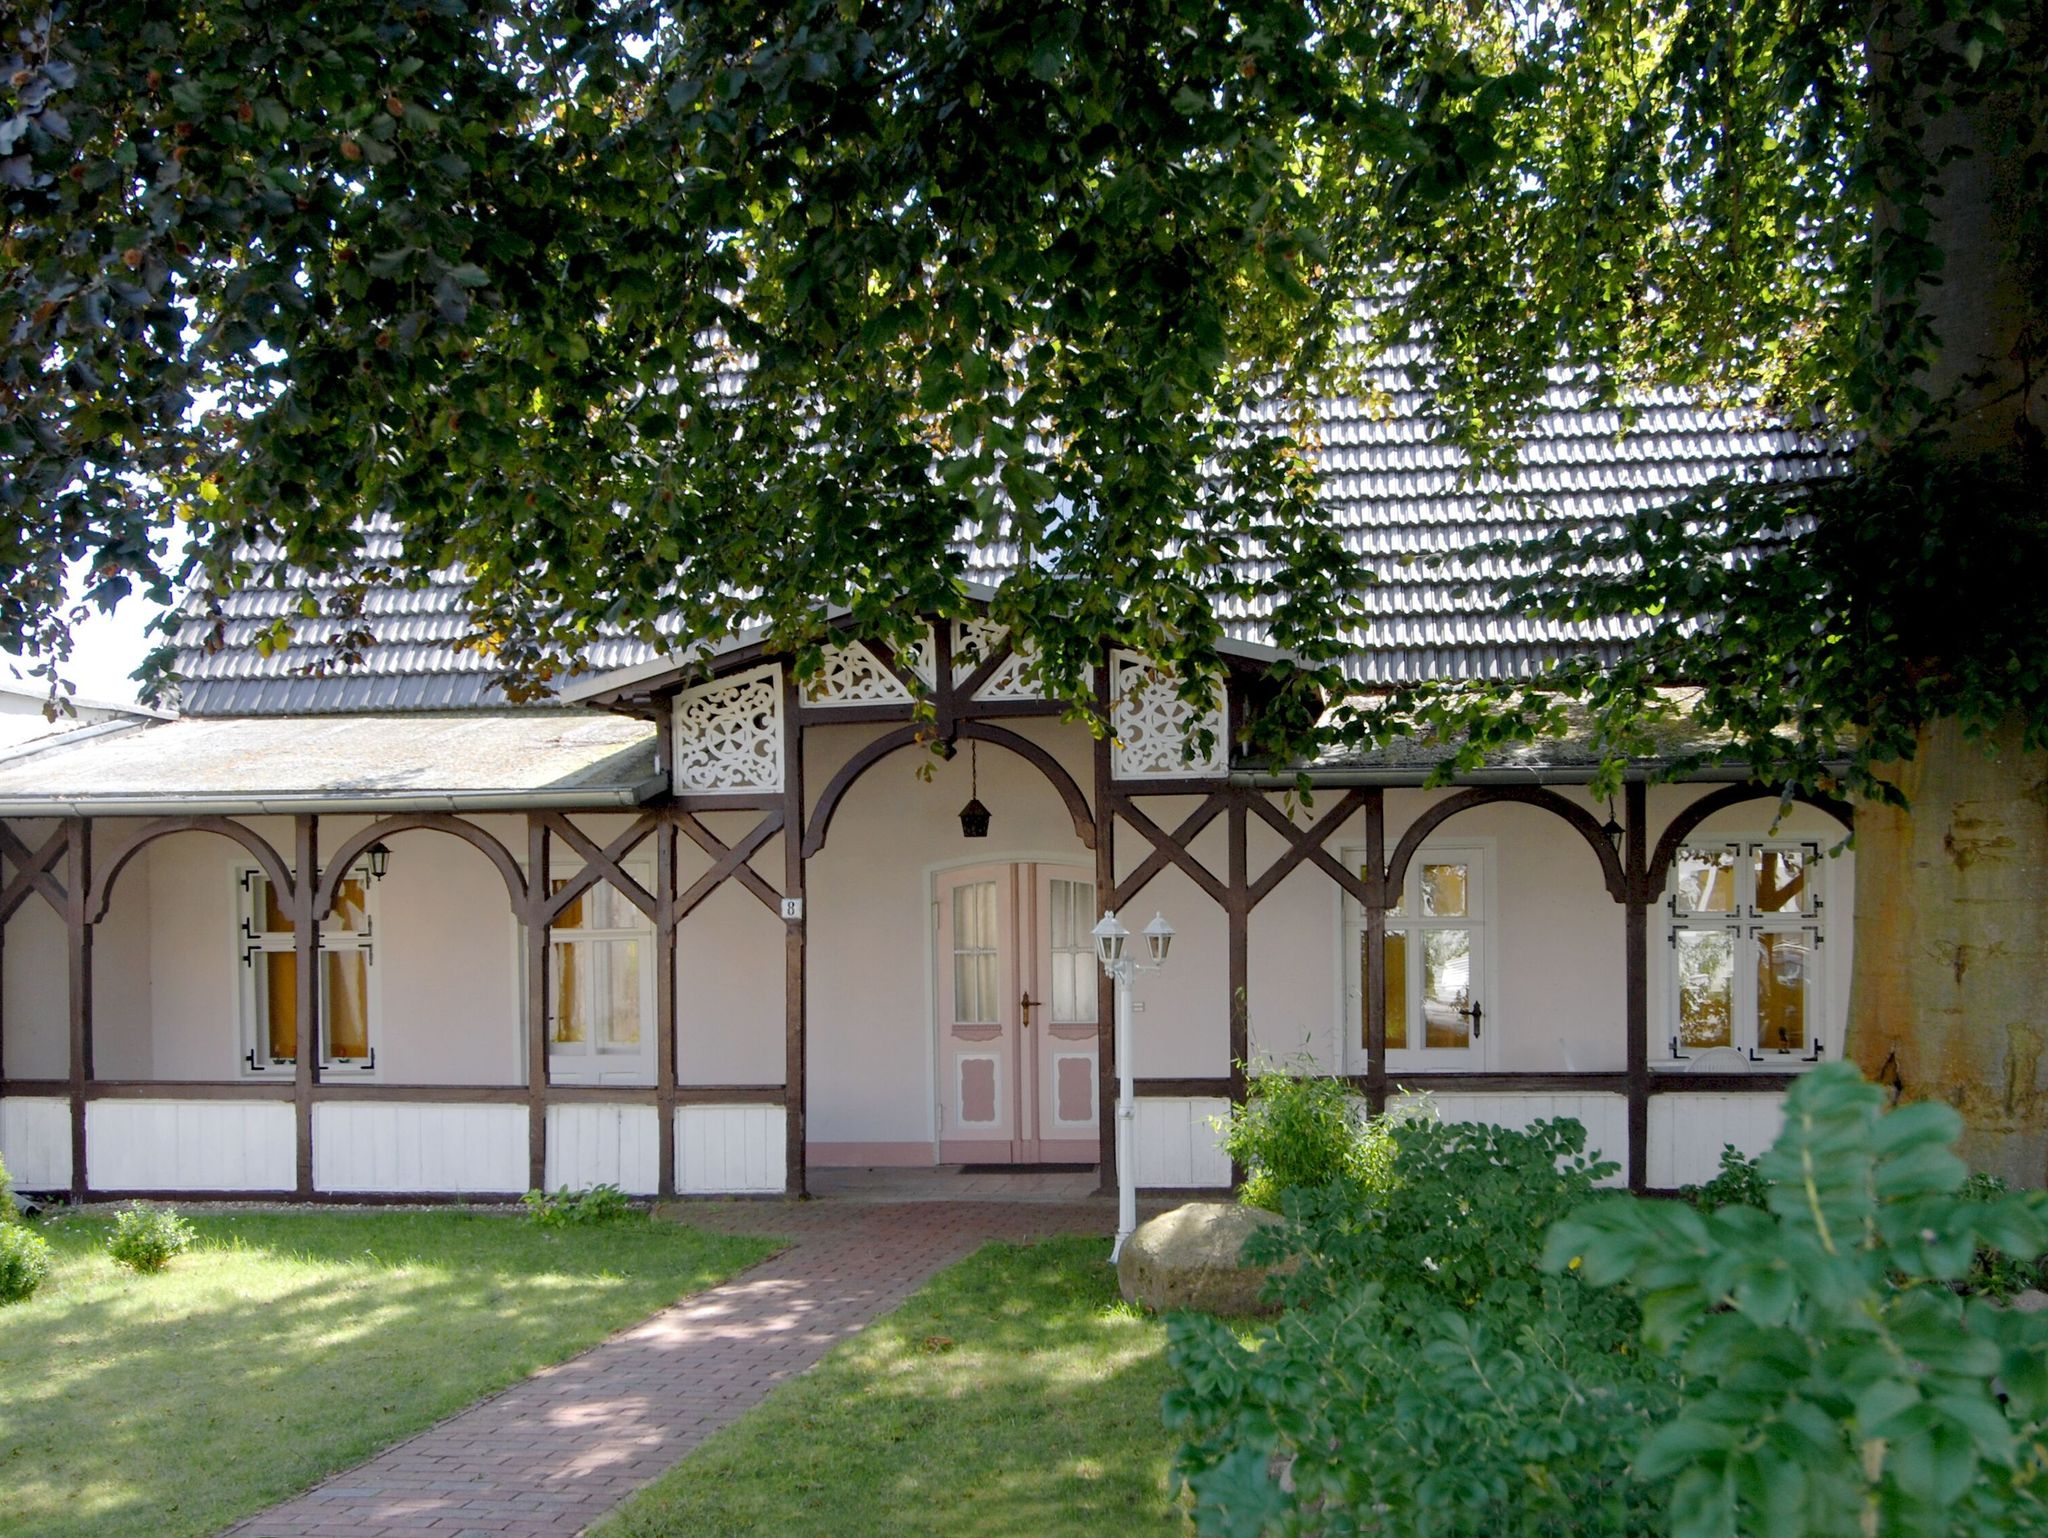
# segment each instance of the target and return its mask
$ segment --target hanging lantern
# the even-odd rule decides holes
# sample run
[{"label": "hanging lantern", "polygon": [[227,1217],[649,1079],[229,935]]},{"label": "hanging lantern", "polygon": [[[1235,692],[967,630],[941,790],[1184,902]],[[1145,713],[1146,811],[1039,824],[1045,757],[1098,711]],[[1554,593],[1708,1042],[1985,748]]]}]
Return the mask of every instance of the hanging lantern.
[{"label": "hanging lantern", "polygon": [[1615,816],[1613,797],[1609,796],[1607,804],[1609,815],[1601,830],[1616,851],[1620,852],[1625,829]]},{"label": "hanging lantern", "polygon": [[978,800],[978,744],[970,742],[970,768],[971,782],[970,801],[960,810],[959,817],[963,836],[972,839],[987,838],[991,823],[991,812]]}]

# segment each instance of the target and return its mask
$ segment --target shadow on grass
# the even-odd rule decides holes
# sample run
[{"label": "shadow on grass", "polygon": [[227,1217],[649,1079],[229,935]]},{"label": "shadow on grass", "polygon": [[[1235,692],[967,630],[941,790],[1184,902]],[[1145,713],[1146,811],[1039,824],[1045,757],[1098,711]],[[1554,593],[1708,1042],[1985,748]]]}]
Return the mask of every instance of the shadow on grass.
[{"label": "shadow on grass", "polygon": [[201,1241],[162,1275],[141,1278],[115,1268],[102,1252],[106,1221],[86,1216],[45,1225],[59,1265],[48,1291],[10,1311],[0,1338],[0,1466],[7,1489],[5,1531],[21,1538],[175,1538],[214,1531],[319,1479],[773,1251],[775,1244],[649,1224],[549,1233],[503,1218],[458,1213],[262,1215],[194,1219]]},{"label": "shadow on grass", "polygon": [[1166,1491],[1173,1442],[1160,1423],[1160,1400],[1169,1384],[1162,1325],[1118,1306],[1105,1240],[1069,1238],[1026,1247],[994,1245],[941,1275],[904,1305],[692,1454],[598,1530],[602,1538],[705,1538],[752,1533],[824,1538],[874,1533],[980,1538],[1064,1538],[1068,1535],[1182,1533],[1187,1523]]}]

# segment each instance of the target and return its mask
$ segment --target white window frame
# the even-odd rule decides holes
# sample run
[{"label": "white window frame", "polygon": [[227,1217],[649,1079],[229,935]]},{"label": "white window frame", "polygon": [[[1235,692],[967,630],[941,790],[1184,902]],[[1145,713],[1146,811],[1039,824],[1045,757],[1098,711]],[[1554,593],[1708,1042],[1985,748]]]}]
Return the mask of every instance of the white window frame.
[{"label": "white window frame", "polygon": [[[622,927],[561,930],[550,924],[547,936],[552,966],[555,945],[592,945],[636,940],[639,945],[641,1016],[640,1044],[630,1051],[602,1046],[595,1038],[580,1044],[559,1044],[555,1041],[552,997],[546,1023],[549,1082],[568,1084],[652,1084],[656,1081],[657,979],[655,928],[652,920],[614,886],[617,897],[634,922]],[[655,886],[650,863],[628,859],[619,868],[649,892]],[[550,861],[549,881],[574,880],[585,868],[580,862],[559,869]],[[522,962],[518,969],[520,997],[524,1003],[526,970]],[[584,975],[595,983],[601,969],[585,966]],[[584,891],[585,897],[607,882],[602,878]]]},{"label": "white window frame", "polygon": [[[1668,1063],[1683,1066],[1710,1052],[1726,1052],[1730,1047],[1687,1047],[1681,1040],[1680,970],[1677,964],[1678,935],[1687,931],[1719,931],[1733,936],[1734,971],[1730,1046],[1753,1067],[1773,1071],[1802,1071],[1824,1058],[1827,1050],[1828,995],[1824,955],[1828,934],[1828,887],[1831,862],[1820,839],[1730,835],[1689,838],[1678,850],[1667,873],[1662,907],[1664,936],[1663,1045]],[[1812,963],[1807,985],[1807,1045],[1803,1050],[1772,1048],[1758,1041],[1756,981],[1760,947],[1750,943],[1765,933],[1802,933],[1812,934]],[[1680,862],[1687,852],[1725,849],[1736,853],[1732,912],[1693,912],[1682,905],[1678,889]],[[1811,911],[1763,913],[1756,909],[1756,878],[1763,854],[1775,851],[1798,851],[1806,857]]]},{"label": "white window frame", "polygon": [[[1404,873],[1402,899],[1409,912],[1397,917],[1390,907],[1385,917],[1386,933],[1413,935],[1430,928],[1462,928],[1472,930],[1478,953],[1475,984],[1482,1018],[1473,1044],[1464,1049],[1389,1048],[1386,1055],[1388,1073],[1483,1072],[1495,1061],[1495,1044],[1504,1019],[1497,1007],[1497,962],[1496,839],[1470,836],[1429,841],[1416,849]],[[1342,897],[1346,1012],[1340,1031],[1345,1059],[1355,1072],[1365,1072],[1367,1060],[1362,1028],[1365,995],[1362,952],[1364,909],[1354,897]],[[1477,895],[1464,916],[1422,917],[1420,910],[1420,882],[1425,864],[1465,863]],[[1406,969],[1409,1039],[1420,1029],[1419,1008],[1423,969],[1415,964]],[[1345,848],[1343,858],[1350,869],[1361,870],[1365,856],[1363,848]]]},{"label": "white window frame", "polygon": [[[351,868],[347,879],[359,880],[365,893],[365,927],[359,931],[337,931],[324,917],[319,926],[315,951],[319,993],[319,1072],[345,1074],[351,1079],[375,1079],[384,1023],[376,949],[380,916],[379,884],[364,861]],[[258,929],[262,915],[256,884],[270,881],[269,873],[256,864],[241,864],[234,869],[235,950],[240,1075],[246,1079],[289,1078],[295,1074],[295,1060],[271,1057],[266,1048],[265,990],[260,985],[256,957],[261,954],[296,954],[296,932]],[[361,952],[365,959],[365,1000],[368,1052],[365,1058],[335,1058],[327,1050],[330,1009],[327,970],[317,959],[327,953]]]}]

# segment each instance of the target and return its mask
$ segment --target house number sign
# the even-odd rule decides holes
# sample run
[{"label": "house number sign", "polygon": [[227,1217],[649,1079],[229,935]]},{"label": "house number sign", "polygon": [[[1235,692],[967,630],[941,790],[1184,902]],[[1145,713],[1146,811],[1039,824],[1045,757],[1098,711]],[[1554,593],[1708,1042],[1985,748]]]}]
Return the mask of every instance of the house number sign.
[{"label": "house number sign", "polygon": [[780,907],[781,915],[785,920],[796,921],[801,920],[804,916],[804,898],[781,898]]}]

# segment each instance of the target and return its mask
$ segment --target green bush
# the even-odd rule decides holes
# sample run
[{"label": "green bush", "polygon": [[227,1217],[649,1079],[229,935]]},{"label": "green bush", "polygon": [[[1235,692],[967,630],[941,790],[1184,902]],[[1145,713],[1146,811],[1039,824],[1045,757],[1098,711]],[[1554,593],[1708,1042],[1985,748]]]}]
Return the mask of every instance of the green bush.
[{"label": "green bush", "polygon": [[0,1305],[22,1301],[32,1296],[46,1279],[52,1266],[47,1242],[26,1223],[0,1222]]},{"label": "green bush", "polygon": [[1766,1206],[1769,1184],[1762,1174],[1759,1160],[1745,1156],[1731,1144],[1723,1144],[1716,1176],[1701,1185],[1682,1187],[1679,1194],[1701,1210],[1710,1212],[1731,1206],[1744,1206],[1762,1209]]},{"label": "green bush", "polygon": [[577,1225],[605,1224],[640,1215],[627,1196],[615,1185],[601,1184],[579,1192],[564,1186],[553,1192],[531,1190],[521,1198],[528,1218],[538,1226],[550,1228]]},{"label": "green bush", "polygon": [[107,1242],[108,1253],[115,1262],[138,1273],[151,1274],[163,1271],[174,1258],[188,1248],[195,1236],[190,1224],[173,1209],[138,1200],[118,1214]]},{"label": "green bush", "polygon": [[2048,1533],[2048,1314],[2027,1315],[1959,1292],[1984,1254],[2036,1257],[2048,1248],[2048,1194],[1965,1189],[1967,1170],[1949,1149],[1962,1128],[1954,1109],[1927,1101],[1884,1112],[1884,1092],[1842,1063],[1808,1072],[1787,1095],[1785,1130],[1758,1166],[1768,1187],[1764,1209],[1737,1204],[1706,1213],[1683,1204],[1614,1196],[1592,1202],[1552,1230],[1545,1264],[1596,1283],[1622,1283],[1642,1302],[1642,1338],[1683,1394],[1677,1414],[1635,1451],[1634,1475],[1647,1485],[1668,1487],[1672,1538],[1799,1534],[1806,1538],[1903,1538],[1926,1534],[2014,1535]]},{"label": "green bush", "polygon": [[1391,1145],[1384,1122],[1362,1120],[1359,1105],[1346,1081],[1317,1073],[1311,1061],[1272,1066],[1250,1073],[1246,1098],[1222,1124],[1222,1147],[1245,1172],[1239,1199],[1246,1204],[1280,1212],[1287,1190],[1319,1188],[1337,1183],[1373,1190],[1387,1181],[1391,1164]]},{"label": "green bush", "polygon": [[7,1170],[4,1159],[0,1159],[0,1225],[16,1221],[19,1215],[14,1203],[11,1178]]},{"label": "green bush", "polygon": [[1391,1177],[1369,1191],[1341,1183],[1290,1189],[1283,1200],[1288,1222],[1247,1242],[1248,1259],[1300,1256],[1299,1268],[1277,1284],[1288,1308],[1249,1342],[1218,1322],[1189,1314],[1169,1319],[1169,1355],[1183,1382],[1167,1396],[1167,1424],[1184,1438],[1175,1473],[1191,1492],[1201,1533],[1552,1535],[1602,1534],[1646,1538],[1657,1531],[1658,1495],[1627,1480],[1629,1451],[1677,1401],[1665,1374],[1630,1347],[1638,1316],[1628,1298],[1537,1267],[1546,1225],[1584,1201],[1613,1166],[1588,1160],[1577,1122],[1542,1123],[1523,1131],[1416,1119],[1386,1123]]}]

